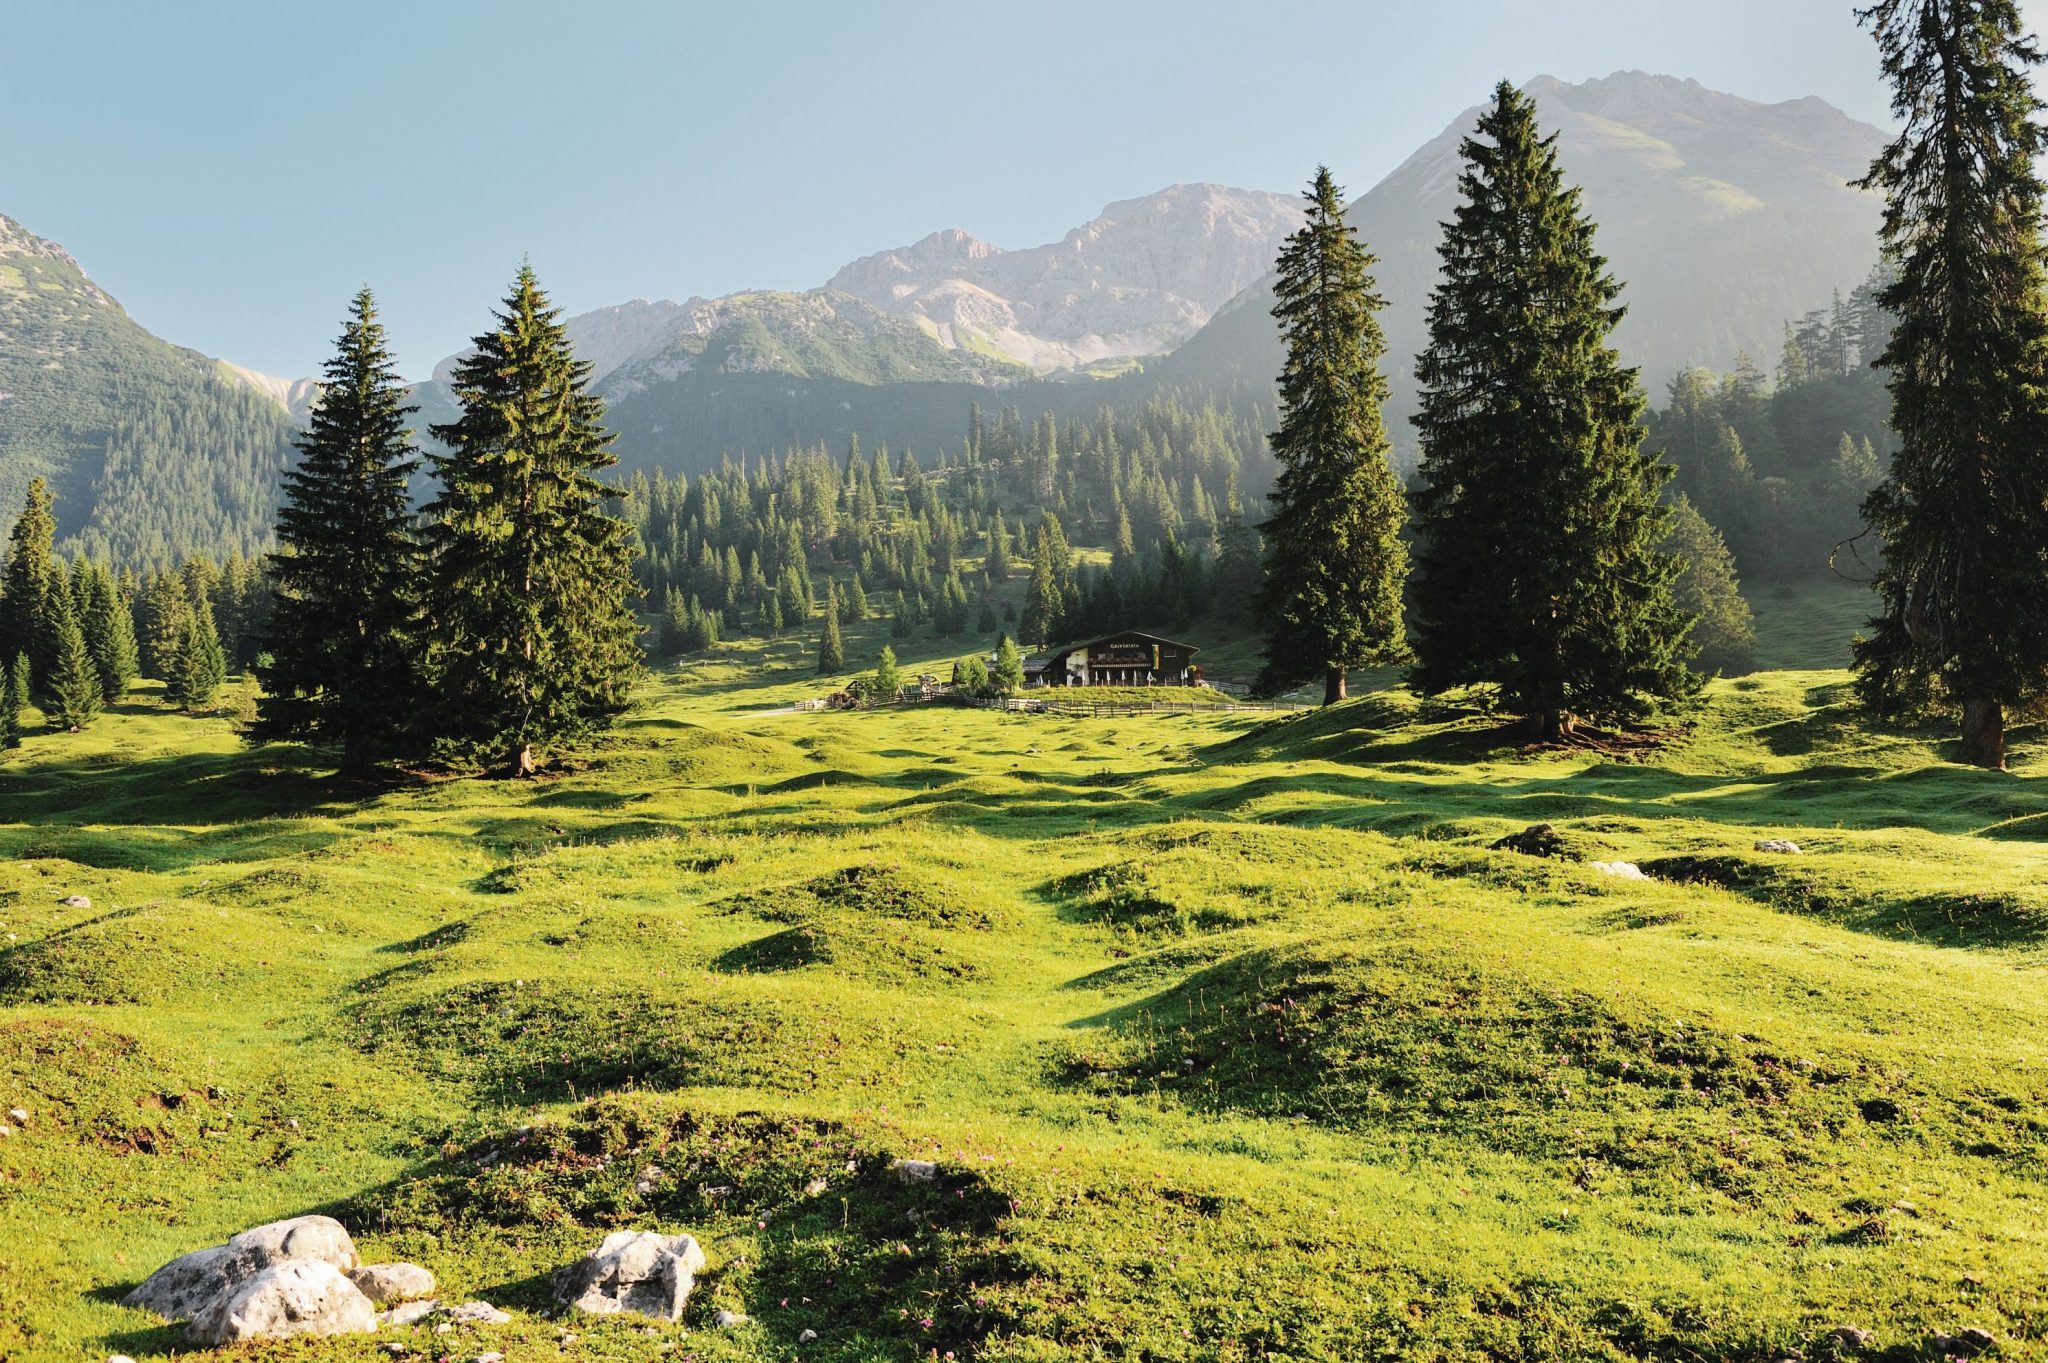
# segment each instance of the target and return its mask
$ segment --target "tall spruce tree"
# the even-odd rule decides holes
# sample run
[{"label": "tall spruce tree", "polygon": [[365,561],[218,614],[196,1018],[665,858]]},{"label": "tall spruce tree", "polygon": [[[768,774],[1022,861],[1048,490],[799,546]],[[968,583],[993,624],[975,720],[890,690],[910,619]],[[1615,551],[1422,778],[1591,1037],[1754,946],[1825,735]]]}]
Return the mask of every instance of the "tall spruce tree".
[{"label": "tall spruce tree", "polygon": [[56,662],[57,645],[53,596],[61,581],[53,552],[55,529],[53,499],[45,479],[38,477],[31,481],[22,511],[11,532],[4,569],[0,569],[0,658],[25,653],[30,657],[30,689],[39,693]]},{"label": "tall spruce tree", "polygon": [[1387,347],[1376,315],[1386,306],[1370,273],[1374,258],[1346,224],[1340,190],[1326,167],[1319,167],[1307,193],[1306,221],[1286,242],[1278,258],[1275,315],[1288,351],[1280,377],[1280,428],[1269,440],[1280,469],[1272,496],[1262,605],[1268,627],[1259,689],[1276,692],[1321,677],[1326,705],[1345,698],[1349,669],[1398,661],[1406,653],[1402,598],[1409,561],[1400,535],[1407,516],[1403,493],[1389,462],[1391,447],[1380,410],[1389,390],[1380,366]]},{"label": "tall spruce tree", "polygon": [[408,482],[420,462],[406,422],[418,409],[409,406],[370,289],[357,293],[324,375],[307,428],[296,440],[300,461],[286,473],[277,523],[278,551],[270,557],[272,608],[258,675],[262,689],[250,735],[257,741],[296,740],[336,746],[343,775],[356,776],[401,749],[417,699],[417,589],[419,558]]},{"label": "tall spruce tree", "polygon": [[1075,595],[1074,591],[1071,547],[1057,516],[1048,510],[1041,518],[1033,544],[1031,568],[1020,632],[1043,647],[1050,645],[1063,631]]},{"label": "tall spruce tree", "polygon": [[1540,136],[1533,101],[1503,81],[1462,151],[1461,199],[1440,249],[1443,273],[1429,309],[1429,344],[1418,363],[1423,486],[1416,499],[1419,552],[1415,587],[1416,683],[1428,693],[1474,684],[1491,686],[1501,707],[1527,718],[1535,735],[1552,741],[1571,732],[1577,716],[1637,718],[1655,701],[1692,694],[1698,682],[1683,664],[1689,620],[1674,602],[1675,560],[1660,550],[1671,515],[1658,496],[1673,470],[1642,446],[1643,396],[1607,338],[1624,311],[1576,189],[1564,185],[1553,138]]},{"label": "tall spruce tree", "polygon": [[12,663],[0,661],[0,749],[14,749],[21,747],[24,731],[24,712],[28,704],[28,664],[25,655],[18,655]]},{"label": "tall spruce tree", "polygon": [[132,611],[110,569],[103,564],[82,559],[77,570],[86,586],[80,624],[100,680],[102,700],[111,705],[122,699],[139,674],[138,655]]},{"label": "tall spruce tree", "polygon": [[1857,653],[1859,693],[1880,714],[1897,714],[1932,698],[1959,706],[1964,760],[1993,769],[2005,766],[2005,707],[2039,697],[2048,685],[2048,419],[2044,419],[2044,384],[2048,384],[2048,306],[2044,306],[2043,185],[2034,164],[2046,138],[2028,72],[2043,56],[2015,0],[1883,0],[1858,14],[1874,32],[1902,128],[1863,182],[1888,196],[1882,232],[1886,256],[1898,273],[1878,299],[1898,320],[1877,363],[1888,372],[1898,446],[1889,474],[1865,502],[1864,515],[1883,541],[1885,559],[1876,579],[1881,611]]},{"label": "tall spruce tree", "polygon": [[168,702],[186,712],[195,712],[211,704],[226,675],[226,656],[218,632],[210,600],[204,594],[188,599],[186,611],[180,617],[180,632],[170,652],[170,663],[167,668],[165,696]]},{"label": "tall spruce tree", "polygon": [[818,656],[817,672],[822,676],[841,672],[845,665],[844,651],[840,625],[836,583],[829,583]]},{"label": "tall spruce tree", "polygon": [[574,357],[560,311],[550,304],[530,266],[522,266],[492,330],[474,338],[474,351],[457,366],[451,385],[463,411],[458,421],[431,428],[450,452],[433,460],[441,491],[429,509],[427,592],[431,644],[432,736],[464,751],[498,761],[516,775],[530,774],[547,749],[606,726],[625,708],[641,662],[633,607],[632,530],[606,510],[614,491],[594,475],[615,463],[599,400],[588,391],[592,366]]},{"label": "tall spruce tree", "polygon": [[55,643],[53,667],[45,682],[45,716],[51,727],[76,733],[89,725],[102,709],[100,680],[68,593],[53,593],[51,630]]}]

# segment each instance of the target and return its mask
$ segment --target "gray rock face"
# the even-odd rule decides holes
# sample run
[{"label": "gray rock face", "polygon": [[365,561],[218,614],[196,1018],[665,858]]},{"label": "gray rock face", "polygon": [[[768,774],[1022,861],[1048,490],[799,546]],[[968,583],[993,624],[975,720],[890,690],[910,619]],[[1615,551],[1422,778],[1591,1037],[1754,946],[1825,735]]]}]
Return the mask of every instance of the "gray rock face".
[{"label": "gray rock face", "polygon": [[323,1216],[303,1216],[262,1225],[240,1233],[225,1244],[189,1253],[159,1268],[123,1300],[124,1305],[153,1311],[171,1320],[191,1319],[270,1267],[290,1261],[315,1261],[343,1274],[361,1265],[348,1231],[336,1220]]},{"label": "gray rock face", "polygon": [[481,1300],[472,1300],[443,1310],[439,1313],[448,1321],[492,1325],[502,1325],[510,1322],[511,1318],[509,1314]]},{"label": "gray rock face", "polygon": [[361,1266],[348,1274],[351,1280],[378,1307],[431,1297],[436,1289],[436,1277],[428,1270],[410,1262]]},{"label": "gray rock face", "polygon": [[298,1335],[325,1336],[375,1331],[377,1314],[371,1301],[334,1265],[315,1259],[295,1259],[268,1266],[231,1291],[222,1294],[195,1315],[187,1335],[196,1345],[215,1346],[255,1339],[275,1339]]},{"label": "gray rock face", "polygon": [[406,1302],[378,1313],[377,1320],[379,1328],[401,1328],[415,1324],[438,1311],[441,1307],[438,1301],[430,1299]]},{"label": "gray rock face", "polygon": [[1038,370],[1165,352],[1203,325],[1220,305],[1268,273],[1281,240],[1302,221],[1301,200],[1292,195],[1201,185],[1175,185],[1152,195],[1111,204],[1096,218],[1070,232],[1060,242],[1009,252],[956,229],[933,233],[916,244],[862,258],[843,268],[826,286],[922,324],[942,345],[983,345]]},{"label": "gray rock face", "polygon": [[651,1232],[619,1231],[607,1236],[596,1250],[556,1273],[553,1285],[557,1300],[578,1310],[599,1315],[630,1313],[679,1321],[697,1275],[706,1265],[705,1254],[692,1236],[667,1237]]}]

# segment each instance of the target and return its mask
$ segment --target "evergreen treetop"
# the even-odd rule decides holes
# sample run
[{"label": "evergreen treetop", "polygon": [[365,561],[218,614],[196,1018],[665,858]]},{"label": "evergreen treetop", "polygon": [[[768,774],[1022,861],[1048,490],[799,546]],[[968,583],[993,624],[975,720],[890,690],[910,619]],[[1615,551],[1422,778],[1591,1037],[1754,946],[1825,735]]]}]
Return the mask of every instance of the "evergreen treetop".
[{"label": "evergreen treetop", "polygon": [[2048,312],[2041,227],[2045,193],[2034,163],[2048,136],[2029,75],[2043,55],[2015,0],[1881,0],[1858,15],[1874,31],[1901,128],[1863,182],[1888,196],[1881,237],[1897,275],[1878,299],[1897,319],[1878,363],[1888,376],[1898,448],[1887,476],[1864,505],[1886,555],[1876,580],[1881,611],[1857,653],[1859,694],[1879,713],[1898,714],[1933,698],[1961,707],[1964,758],[1989,768],[2005,765],[2005,708],[2048,692]]},{"label": "evergreen treetop", "polygon": [[530,266],[522,266],[492,330],[474,338],[474,351],[457,366],[451,385],[463,411],[456,421],[432,429],[449,451],[433,460],[441,491],[428,510],[427,543],[430,656],[436,703],[430,731],[452,748],[501,762],[514,773],[530,773],[546,749],[607,724],[625,708],[638,670],[631,528],[606,510],[613,491],[595,476],[614,462],[599,400],[588,391],[592,366],[574,357],[561,314],[548,300]]},{"label": "evergreen treetop", "polygon": [[1642,448],[1643,396],[1608,340],[1624,311],[1576,189],[1565,185],[1553,138],[1540,135],[1533,101],[1504,81],[1463,148],[1460,201],[1441,245],[1442,277],[1429,308],[1430,343],[1419,361],[1423,485],[1416,498],[1419,557],[1415,593],[1417,684],[1428,693],[1474,684],[1494,687],[1498,702],[1553,740],[1571,731],[1576,715],[1637,717],[1658,700],[1689,696],[1697,684],[1683,663],[1688,620],[1672,598],[1678,564],[1660,549],[1671,515],[1658,496],[1673,470]]},{"label": "evergreen treetop", "polygon": [[1317,676],[1325,682],[1325,703],[1344,698],[1350,668],[1396,661],[1405,654],[1402,598],[1408,554],[1400,539],[1407,508],[1388,460],[1391,450],[1381,412],[1389,388],[1380,367],[1386,348],[1377,315],[1385,306],[1369,271],[1375,260],[1345,222],[1341,194],[1326,166],[1319,168],[1306,194],[1306,219],[1280,252],[1274,312],[1286,340],[1287,356],[1280,378],[1281,422],[1270,443],[1281,466],[1265,531],[1267,551],[1263,606],[1269,625],[1259,689],[1276,692]]}]

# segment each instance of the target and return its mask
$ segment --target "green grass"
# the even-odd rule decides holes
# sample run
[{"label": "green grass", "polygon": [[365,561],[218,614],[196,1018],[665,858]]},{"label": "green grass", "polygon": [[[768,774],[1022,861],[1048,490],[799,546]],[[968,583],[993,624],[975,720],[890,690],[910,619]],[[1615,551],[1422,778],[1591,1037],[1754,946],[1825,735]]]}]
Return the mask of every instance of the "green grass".
[{"label": "green grass", "polygon": [[[36,736],[0,773],[0,1102],[33,1115],[0,1149],[0,1358],[166,1357],[180,1333],[116,1301],[157,1263],[262,1220],[321,1209],[344,1217],[369,1255],[412,1258],[517,1315],[505,1330],[406,1335],[417,1356],[701,1360],[1724,1359],[1828,1358],[1834,1326],[1871,1328],[1884,1358],[1933,1358],[1933,1335],[1982,1325],[2009,1358],[2047,1357],[2048,877],[2040,735],[2020,733],[2010,775],[1953,766],[1936,737],[1861,728],[1838,670],[1779,671],[1715,683],[1687,737],[1643,762],[1514,751],[1485,717],[1390,690],[1294,718],[1209,713],[1066,720],[950,707],[774,714],[823,688],[797,639],[665,668],[620,730],[550,779],[338,789],[308,753],[240,747],[229,717],[172,716],[144,693],[79,736]],[[712,1257],[685,1329],[558,1319],[546,1277],[613,1228],[688,1230]],[[1578,860],[1532,860],[1487,845],[1532,821],[1556,823]],[[381,1360],[369,1337],[242,1350],[235,1358]],[[936,1185],[902,1185],[886,1169],[898,1155],[938,1160]],[[1620,857],[1657,871],[1651,884],[1612,880],[1586,863]],[[1799,840],[1800,858],[1754,852],[1771,835]],[[752,1317],[740,1331],[709,1328],[721,1306]]]}]

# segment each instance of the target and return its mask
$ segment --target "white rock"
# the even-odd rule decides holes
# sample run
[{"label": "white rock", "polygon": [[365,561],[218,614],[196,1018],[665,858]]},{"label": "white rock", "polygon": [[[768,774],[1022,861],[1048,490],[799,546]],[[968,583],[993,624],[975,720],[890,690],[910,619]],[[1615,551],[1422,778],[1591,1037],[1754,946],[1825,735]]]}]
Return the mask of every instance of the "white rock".
[{"label": "white rock", "polygon": [[9,1109],[6,1116],[15,1126],[26,1126],[29,1120],[29,1113],[23,1108],[18,1106]]},{"label": "white rock", "polygon": [[118,1354],[107,1357],[106,1363],[134,1363],[134,1360],[127,1356]]},{"label": "white rock", "polygon": [[931,1183],[936,1179],[937,1167],[935,1162],[921,1159],[899,1158],[892,1161],[889,1167],[891,1173],[902,1183]]},{"label": "white rock", "polygon": [[1622,879],[1640,881],[1647,881],[1651,879],[1636,863],[1619,861],[1609,862],[1594,861],[1588,864],[1592,869],[1601,873]]},{"label": "white rock", "polygon": [[806,1197],[815,1197],[823,1194],[829,1189],[829,1183],[824,1177],[818,1176],[809,1180],[805,1186],[804,1193]]},{"label": "white rock", "polygon": [[215,1346],[256,1339],[276,1339],[299,1335],[327,1336],[375,1331],[377,1314],[371,1301],[335,1266],[315,1259],[296,1259],[271,1265],[207,1305],[194,1317],[187,1336],[198,1345]]},{"label": "white rock", "polygon": [[402,1328],[410,1326],[435,1313],[441,1305],[438,1301],[429,1299],[402,1303],[378,1314],[377,1320],[380,1328]]},{"label": "white rock", "polygon": [[1797,843],[1787,839],[1772,838],[1757,840],[1754,844],[1754,850],[1761,852],[1796,855],[1801,854],[1802,849]]},{"label": "white rock", "polygon": [[153,1311],[171,1320],[194,1318],[202,1309],[232,1294],[236,1289],[273,1265],[296,1260],[323,1263],[343,1274],[358,1267],[361,1261],[345,1228],[333,1218],[315,1215],[287,1219],[246,1230],[223,1244],[189,1253],[159,1268],[122,1300],[124,1305]]},{"label": "white rock", "polygon": [[58,901],[61,906],[74,909],[91,909],[92,901],[88,896],[80,895],[68,895]]},{"label": "white rock", "polygon": [[731,1329],[736,1328],[747,1323],[748,1318],[745,1314],[725,1309],[714,1312],[713,1323],[716,1328],[725,1329]]},{"label": "white rock", "polygon": [[436,1287],[435,1277],[429,1270],[409,1262],[362,1266],[350,1272],[349,1277],[362,1292],[380,1307],[432,1297]]},{"label": "white rock", "polygon": [[817,1331],[814,1329],[807,1328],[799,1333],[798,1342],[801,1344],[808,1344],[816,1341],[819,1337]]},{"label": "white rock", "polygon": [[481,1300],[473,1300],[443,1310],[442,1314],[451,1322],[497,1325],[509,1323],[511,1319],[509,1314]]},{"label": "white rock", "polygon": [[687,1234],[670,1237],[647,1231],[619,1231],[607,1236],[597,1249],[555,1273],[552,1286],[557,1301],[589,1314],[603,1315],[629,1313],[679,1321],[697,1275],[706,1267],[707,1259],[697,1241]]},{"label": "white rock", "polygon": [[14,1133],[12,1128],[0,1123],[0,1139],[10,1138]]},{"label": "white rock", "polygon": [[503,1353],[493,1351],[477,1355],[471,1363],[503,1363]]}]

